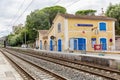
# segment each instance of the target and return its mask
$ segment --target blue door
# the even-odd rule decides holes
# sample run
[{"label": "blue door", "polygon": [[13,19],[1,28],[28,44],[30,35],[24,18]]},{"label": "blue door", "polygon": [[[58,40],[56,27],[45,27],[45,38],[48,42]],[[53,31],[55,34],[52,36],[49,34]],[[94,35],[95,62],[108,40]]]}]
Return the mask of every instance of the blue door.
[{"label": "blue door", "polygon": [[40,39],[40,49],[42,49],[42,41]]},{"label": "blue door", "polygon": [[100,42],[102,46],[102,50],[107,50],[107,43],[106,38],[100,38]]},{"label": "blue door", "polygon": [[77,50],[77,39],[74,39],[74,50]]},{"label": "blue door", "polygon": [[78,50],[86,50],[86,39],[82,38],[78,38]]},{"label": "blue door", "polygon": [[54,41],[50,40],[50,51],[53,51],[53,42]]},{"label": "blue door", "polygon": [[60,38],[58,41],[58,51],[62,51],[62,40]]}]

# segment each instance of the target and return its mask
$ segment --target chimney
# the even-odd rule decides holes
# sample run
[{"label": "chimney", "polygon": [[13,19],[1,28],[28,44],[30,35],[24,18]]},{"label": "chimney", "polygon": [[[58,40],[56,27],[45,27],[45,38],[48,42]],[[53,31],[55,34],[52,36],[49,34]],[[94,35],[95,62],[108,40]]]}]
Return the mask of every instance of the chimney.
[{"label": "chimney", "polygon": [[102,14],[101,12],[101,16],[105,16],[105,14],[103,8],[101,8]]}]

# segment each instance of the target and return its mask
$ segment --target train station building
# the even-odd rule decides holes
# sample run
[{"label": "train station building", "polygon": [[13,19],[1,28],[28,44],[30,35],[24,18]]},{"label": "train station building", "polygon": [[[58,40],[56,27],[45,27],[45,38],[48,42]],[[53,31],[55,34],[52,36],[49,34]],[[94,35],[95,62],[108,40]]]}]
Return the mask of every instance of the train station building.
[{"label": "train station building", "polygon": [[101,50],[110,50],[115,49],[115,23],[116,19],[104,16],[82,16],[70,14],[57,14],[57,15],[53,21],[53,24],[49,30],[39,30],[39,40],[38,38],[39,49],[49,50],[54,51],[66,51],[71,50],[75,51],[84,50],[88,51]]}]

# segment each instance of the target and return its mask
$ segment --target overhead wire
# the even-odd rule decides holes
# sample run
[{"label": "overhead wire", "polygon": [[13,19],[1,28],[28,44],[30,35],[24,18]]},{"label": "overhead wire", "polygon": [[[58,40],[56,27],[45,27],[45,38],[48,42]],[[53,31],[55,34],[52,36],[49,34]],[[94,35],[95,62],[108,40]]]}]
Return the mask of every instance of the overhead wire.
[{"label": "overhead wire", "polygon": [[14,19],[17,15],[22,7],[23,7],[25,0],[23,0],[23,1],[19,7],[16,13],[13,17],[11,21],[10,20],[10,25],[14,20]]},{"label": "overhead wire", "polygon": [[80,1],[81,0],[76,0],[78,1],[75,1],[72,3],[65,6],[66,7],[70,8],[68,7],[72,6],[74,5],[72,4],[74,4]]},{"label": "overhead wire", "polygon": [[32,4],[34,0],[32,0],[22,13],[21,13],[19,17],[18,15],[18,17],[13,24],[14,26],[15,24],[22,16],[31,5]]},{"label": "overhead wire", "polygon": [[[32,4],[34,0],[32,0],[29,4],[21,14],[14,22],[13,25],[15,25],[15,24],[21,17],[31,5]],[[52,5],[55,5],[61,1],[62,0],[58,0]]]},{"label": "overhead wire", "polygon": [[52,4],[55,5],[61,1],[62,0],[58,0],[54,3]]}]

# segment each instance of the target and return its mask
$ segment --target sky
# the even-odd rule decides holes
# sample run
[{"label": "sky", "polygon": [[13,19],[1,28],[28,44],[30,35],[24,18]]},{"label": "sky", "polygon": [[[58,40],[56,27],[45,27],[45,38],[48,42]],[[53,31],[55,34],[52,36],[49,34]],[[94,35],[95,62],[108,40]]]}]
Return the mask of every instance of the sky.
[{"label": "sky", "polygon": [[[90,9],[97,10],[96,16],[97,14],[98,16],[101,12],[101,9],[102,7],[105,12],[106,10],[109,5],[109,3],[116,4],[120,3],[120,0],[1,0],[0,5],[0,37],[6,36],[7,35],[11,33],[12,31],[12,26],[14,26],[23,23],[21,24],[25,24],[26,18],[26,16],[30,14],[30,12],[31,12],[37,9],[41,9],[45,7],[48,7],[58,5],[65,7],[67,9],[67,13],[73,14],[77,11],[79,10]],[[27,6],[30,5],[29,7]]]}]

